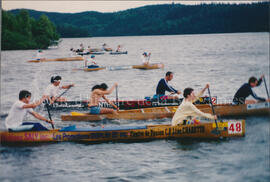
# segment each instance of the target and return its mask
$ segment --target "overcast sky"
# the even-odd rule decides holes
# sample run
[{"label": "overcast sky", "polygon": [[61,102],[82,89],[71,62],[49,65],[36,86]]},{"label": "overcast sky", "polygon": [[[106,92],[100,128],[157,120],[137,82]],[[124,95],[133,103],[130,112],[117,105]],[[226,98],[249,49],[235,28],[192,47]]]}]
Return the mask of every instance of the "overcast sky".
[{"label": "overcast sky", "polygon": [[[115,1],[110,0],[102,1],[93,1],[89,0],[81,1],[71,1],[73,0],[65,1],[51,1],[53,0],[46,1],[34,0],[30,1],[16,0],[18,1],[12,0],[2,0],[2,7],[4,10],[19,9],[19,8],[32,9],[40,11],[59,12],[72,13],[86,11],[112,12],[114,12],[138,7],[147,5],[160,4],[166,4],[174,2],[172,1],[154,1],[156,0],[148,1],[140,1],[142,0],[132,1],[125,0]],[[243,2],[247,3],[253,1],[191,1],[193,0],[185,1],[181,1],[174,1],[175,3],[188,4],[199,4],[204,2],[209,3],[214,2],[219,3],[217,2],[234,3],[243,3]]]}]

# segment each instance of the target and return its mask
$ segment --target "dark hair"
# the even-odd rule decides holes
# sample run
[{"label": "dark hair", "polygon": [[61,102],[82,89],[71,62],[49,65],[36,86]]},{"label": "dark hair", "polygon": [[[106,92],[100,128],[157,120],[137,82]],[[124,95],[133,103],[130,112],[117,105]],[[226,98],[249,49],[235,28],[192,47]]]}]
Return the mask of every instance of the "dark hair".
[{"label": "dark hair", "polygon": [[250,77],[248,83],[250,84],[251,83],[255,83],[257,80],[258,79],[254,77]]},{"label": "dark hair", "polygon": [[170,71],[169,70],[166,74],[166,76],[169,76],[174,73]]},{"label": "dark hair", "polygon": [[187,96],[191,94],[193,90],[194,92],[194,89],[190,88],[185,88],[184,91],[183,95],[185,99],[186,97],[187,99]]},{"label": "dark hair", "polygon": [[108,88],[107,84],[103,83],[100,85],[100,88],[106,90]]},{"label": "dark hair", "polygon": [[31,94],[29,91],[25,90],[21,90],[19,94],[19,100],[23,100],[21,99],[26,98],[32,95]]},{"label": "dark hair", "polygon": [[54,83],[56,81],[61,80],[61,76],[54,76],[56,77],[52,76],[51,79],[51,83]]},{"label": "dark hair", "polygon": [[96,89],[101,89],[106,90],[108,88],[107,84],[103,83],[100,85],[94,85],[96,86],[92,87],[92,91]]}]

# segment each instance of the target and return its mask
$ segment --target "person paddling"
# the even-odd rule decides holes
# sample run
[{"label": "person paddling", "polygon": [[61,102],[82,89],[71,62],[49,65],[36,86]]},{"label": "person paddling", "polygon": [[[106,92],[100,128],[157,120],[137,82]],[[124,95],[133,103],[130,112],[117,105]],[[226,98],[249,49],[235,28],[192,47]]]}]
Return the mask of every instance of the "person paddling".
[{"label": "person paddling", "polygon": [[174,115],[172,119],[172,125],[174,126],[180,124],[185,124],[184,121],[189,119],[190,117],[192,120],[196,118],[197,117],[202,117],[212,119],[217,119],[217,116],[215,115],[210,114],[201,112],[193,103],[201,96],[202,96],[206,89],[209,88],[209,84],[206,84],[205,88],[202,89],[199,93],[200,94],[195,95],[194,90],[191,88],[185,88],[184,91],[183,96],[184,94],[184,99],[178,108]]},{"label": "person paddling", "polygon": [[[260,86],[261,83],[264,76],[263,74],[258,81],[257,78],[253,77],[250,77],[248,83],[243,84],[237,91],[235,95],[234,94],[233,103],[234,105],[245,104],[253,104],[259,102],[257,101],[265,102],[265,101],[269,102],[270,100],[270,99],[266,99],[261,97],[258,97],[252,90],[252,88],[259,86]],[[251,95],[254,98],[257,100],[246,100],[247,97]]]},{"label": "person paddling", "polygon": [[102,97],[107,103],[108,103],[114,107],[114,108],[118,110],[118,107],[109,100],[107,99],[105,95],[107,95],[111,94],[116,87],[117,87],[117,83],[116,83],[108,90],[107,91],[108,87],[105,83],[100,84],[102,85],[95,85],[92,89],[91,95],[90,96],[90,100],[88,106],[90,109],[90,114],[105,114],[107,113],[116,114],[118,113],[114,110],[109,108],[102,108],[99,106],[99,102]]},{"label": "person paddling", "polygon": [[14,103],[11,108],[9,112],[8,116],[5,121],[5,125],[8,130],[11,131],[17,131],[30,130],[35,131],[48,130],[47,128],[43,126],[39,123],[29,122],[23,122],[24,116],[28,113],[32,114],[36,119],[42,120],[48,123],[54,124],[53,120],[49,120],[42,116],[36,112],[33,111],[33,107],[34,108],[40,105],[40,104],[47,98],[43,96],[40,100],[34,103],[30,103],[31,98],[31,94],[29,91],[25,90],[21,90],[19,94],[19,100]]},{"label": "person paddling", "polygon": [[[91,55],[91,59],[89,60],[85,59],[85,67],[88,68],[98,68],[99,67],[95,61],[95,56],[93,55]],[[87,63],[90,62],[90,64]]]},{"label": "person paddling", "polygon": [[170,71],[168,71],[165,76],[165,78],[162,78],[159,82],[156,89],[156,95],[155,93],[154,98],[157,98],[162,100],[167,99],[178,99],[178,96],[171,96],[165,95],[166,90],[167,91],[172,93],[170,94],[181,94],[181,92],[168,85],[168,82],[172,80],[173,78],[173,73]]},{"label": "person paddling", "polygon": [[148,53],[148,55],[145,51],[142,55],[142,57],[141,57],[143,65],[149,65],[150,61],[149,63],[150,59],[151,53]]},{"label": "person paddling", "polygon": [[53,104],[55,100],[56,101],[63,102],[67,101],[67,99],[63,97],[60,97],[58,98],[59,93],[61,89],[68,89],[74,86],[74,84],[71,84],[63,86],[59,86],[60,84],[61,78],[62,80],[61,76],[55,76],[51,77],[51,84],[49,85],[48,86],[45,91],[43,95],[50,101],[50,104]]}]

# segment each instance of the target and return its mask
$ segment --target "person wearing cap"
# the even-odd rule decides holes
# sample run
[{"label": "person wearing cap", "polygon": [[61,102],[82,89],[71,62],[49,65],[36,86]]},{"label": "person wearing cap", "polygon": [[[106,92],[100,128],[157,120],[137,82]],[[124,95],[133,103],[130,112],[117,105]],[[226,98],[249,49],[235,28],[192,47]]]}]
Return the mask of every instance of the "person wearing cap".
[{"label": "person wearing cap", "polygon": [[36,56],[36,60],[44,60],[45,58],[44,59],[43,55],[44,57],[43,52],[40,48],[37,52]]},{"label": "person wearing cap", "polygon": [[178,96],[171,96],[165,95],[166,90],[167,91],[171,93],[172,94],[181,94],[181,92],[180,91],[175,89],[168,84],[168,82],[172,80],[173,78],[173,72],[169,71],[168,71],[165,76],[165,78],[160,79],[160,80],[157,86],[156,91],[156,95],[155,93],[154,98],[157,98],[162,100],[167,99],[178,99]]},{"label": "person wearing cap", "polygon": [[141,60],[142,58],[143,65],[148,65],[149,63],[150,58],[151,54],[152,53],[148,53],[148,55],[145,51],[142,55]]},{"label": "person wearing cap", "polygon": [[49,85],[48,86],[45,90],[44,94],[43,94],[50,102],[51,105],[52,103],[53,105],[54,101],[63,102],[67,101],[67,99],[63,97],[60,97],[58,98],[59,93],[61,89],[68,89],[74,86],[74,84],[64,85],[66,86],[60,86],[61,76],[52,76],[51,79],[51,84]]},{"label": "person wearing cap", "polygon": [[[93,55],[91,55],[90,60],[85,59],[85,67],[88,68],[98,68],[99,67],[97,63],[95,61],[95,56]],[[90,64],[87,63],[90,62]]]},{"label": "person wearing cap", "polygon": [[28,130],[35,131],[48,130],[47,128],[43,126],[39,123],[33,122],[23,122],[23,120],[27,113],[29,113],[39,120],[42,120],[48,123],[54,124],[53,120],[49,120],[42,116],[36,112],[33,111],[33,109],[40,105],[46,98],[44,95],[41,99],[34,103],[30,103],[31,98],[31,94],[29,91],[25,90],[21,90],[19,94],[19,100],[16,101],[12,106],[9,112],[8,116],[5,120],[5,125],[8,131],[21,131]]}]

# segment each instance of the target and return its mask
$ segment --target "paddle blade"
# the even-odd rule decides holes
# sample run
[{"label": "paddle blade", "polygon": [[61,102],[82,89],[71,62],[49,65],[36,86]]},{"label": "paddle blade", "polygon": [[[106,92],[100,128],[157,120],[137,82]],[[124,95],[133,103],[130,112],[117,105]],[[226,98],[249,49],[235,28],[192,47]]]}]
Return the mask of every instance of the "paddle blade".
[{"label": "paddle blade", "polygon": [[75,112],[71,112],[71,116],[82,116],[86,114],[83,113]]}]

